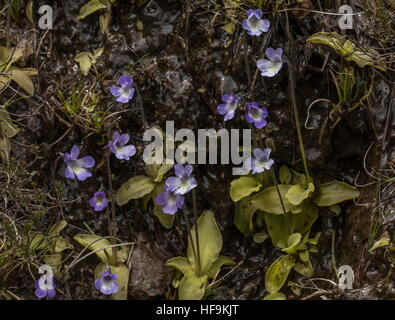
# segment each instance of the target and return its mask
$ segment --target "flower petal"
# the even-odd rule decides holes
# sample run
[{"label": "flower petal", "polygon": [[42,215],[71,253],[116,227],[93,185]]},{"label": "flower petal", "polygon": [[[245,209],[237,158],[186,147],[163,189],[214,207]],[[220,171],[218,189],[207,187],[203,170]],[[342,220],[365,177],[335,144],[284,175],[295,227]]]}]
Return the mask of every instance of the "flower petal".
[{"label": "flower petal", "polygon": [[275,55],[275,56],[279,58],[281,61],[281,59],[283,52],[282,48],[278,48],[277,50],[276,48]]},{"label": "flower petal", "polygon": [[70,153],[70,159],[72,160],[76,160],[78,157],[80,153],[80,149],[77,145],[73,145],[73,146]]},{"label": "flower petal", "polygon": [[79,167],[86,168],[91,168],[95,166],[95,160],[94,158],[90,156],[86,156],[86,157],[81,158],[75,161],[77,166]]},{"label": "flower petal", "polygon": [[55,289],[51,289],[47,291],[47,298],[49,299],[53,299],[56,295],[56,291]]},{"label": "flower petal", "polygon": [[247,111],[245,115],[246,121],[250,123],[253,123],[254,121],[254,120],[251,116],[249,112]]},{"label": "flower petal", "polygon": [[275,55],[276,57],[276,53],[275,49],[274,49],[270,47],[266,49],[265,53],[267,58],[271,60]]},{"label": "flower petal", "polygon": [[247,12],[247,17],[249,18],[253,13],[254,15],[254,10],[253,9],[249,9]]},{"label": "flower petal", "polygon": [[193,169],[192,165],[187,165],[184,167],[186,176],[189,177],[191,176]]},{"label": "flower petal", "polygon": [[170,177],[166,179],[166,182],[165,182],[171,192],[173,192],[179,188],[181,187],[182,181],[180,178],[176,177]]},{"label": "flower petal", "polygon": [[248,23],[248,20],[244,20],[242,24],[242,28],[248,31],[250,30],[250,27]]},{"label": "flower petal", "polygon": [[179,209],[182,209],[184,205],[184,198],[183,196],[179,196],[178,195],[176,204]]},{"label": "flower petal", "polygon": [[135,155],[136,151],[136,150],[135,146],[131,145],[129,145],[121,148],[117,148],[115,155],[118,159],[123,160],[129,160],[129,158]]},{"label": "flower petal", "polygon": [[116,130],[113,134],[113,139],[114,143],[118,142],[120,138],[120,133],[117,131]]},{"label": "flower petal", "polygon": [[73,179],[75,178],[75,175],[72,169],[68,166],[67,166],[65,170],[65,174],[64,172],[66,178]]},{"label": "flower petal", "polygon": [[263,14],[262,10],[258,9],[257,9],[252,12],[260,19],[262,18],[262,14]]},{"label": "flower petal", "polygon": [[256,159],[262,161],[266,160],[265,158],[265,154],[263,150],[259,148],[255,148],[253,151],[253,153]]},{"label": "flower petal", "polygon": [[46,297],[47,295],[47,291],[45,290],[40,289],[36,289],[35,291],[35,295],[39,298],[41,299]]},{"label": "flower petal", "polygon": [[224,118],[224,121],[227,121],[233,119],[235,115],[235,112],[233,111],[229,111]]},{"label": "flower petal", "polygon": [[174,167],[175,173],[176,176],[180,178],[185,177],[186,175],[186,167],[184,167],[184,166],[180,164],[176,164]]},{"label": "flower petal", "polygon": [[264,71],[265,72],[271,68],[272,64],[272,62],[266,59],[261,59],[257,61],[257,66],[263,74]]},{"label": "flower petal", "polygon": [[269,29],[271,24],[269,20],[264,19],[260,25],[260,30],[263,32],[267,32]]},{"label": "flower petal", "polygon": [[218,105],[217,110],[219,114],[223,115],[227,113],[227,111],[228,113],[230,108],[228,103],[224,104],[222,104]]},{"label": "flower petal", "polygon": [[123,146],[127,144],[130,138],[128,134],[125,133],[125,134],[120,135],[119,142],[120,146]]},{"label": "flower petal", "polygon": [[265,118],[268,116],[268,109],[265,107],[263,107],[261,108],[262,112],[262,117]]},{"label": "flower petal", "polygon": [[120,90],[121,88],[116,86],[112,86],[110,90],[111,94],[115,97],[117,97],[121,95],[121,91]]},{"label": "flower petal", "polygon": [[126,96],[120,95],[116,100],[117,102],[122,103],[128,103],[130,99],[129,100],[128,96]]},{"label": "flower petal", "polygon": [[178,210],[177,203],[173,201],[173,202],[168,203],[167,205],[162,208],[163,212],[166,214],[171,214],[169,215],[175,214]]},{"label": "flower petal", "polygon": [[222,101],[225,102],[232,102],[238,99],[237,98],[234,94],[224,94],[222,97]]},{"label": "flower petal", "polygon": [[266,170],[270,170],[273,164],[274,164],[274,160],[273,159],[269,159],[265,164],[264,167]]},{"label": "flower petal", "polygon": [[92,173],[86,169],[82,168],[78,168],[77,170],[74,170],[75,175],[76,175],[78,180],[81,181],[83,181],[92,176]]},{"label": "flower petal", "polygon": [[263,118],[262,119],[255,121],[254,122],[254,126],[258,129],[260,129],[266,126],[267,125],[267,121]]},{"label": "flower petal", "polygon": [[130,86],[133,84],[133,78],[129,76],[120,76],[118,80],[118,83],[122,86],[120,87],[124,87],[122,88]]}]

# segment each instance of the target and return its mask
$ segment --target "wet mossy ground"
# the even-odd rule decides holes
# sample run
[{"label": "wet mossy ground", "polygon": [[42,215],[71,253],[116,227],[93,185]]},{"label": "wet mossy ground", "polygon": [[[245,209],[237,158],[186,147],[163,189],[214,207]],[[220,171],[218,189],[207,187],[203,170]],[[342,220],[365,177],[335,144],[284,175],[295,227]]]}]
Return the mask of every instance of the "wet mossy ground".
[{"label": "wet mossy ground", "polygon": [[[2,14],[0,45],[14,46],[24,38],[32,44],[35,53],[25,64],[39,69],[39,75],[34,77],[35,95],[20,100],[17,86],[1,91],[0,104],[16,100],[7,109],[20,130],[12,140],[10,160],[0,164],[0,212],[0,241],[8,241],[22,250],[22,254],[12,254],[0,267],[0,299],[34,299],[33,283],[38,274],[34,267],[42,263],[42,255],[26,250],[28,234],[45,233],[56,220],[65,219],[69,225],[63,234],[69,240],[77,233],[90,230],[101,235],[109,234],[107,214],[93,212],[87,203],[92,194],[100,188],[108,189],[104,144],[109,134],[115,130],[129,133],[138,153],[129,161],[111,161],[113,185],[116,191],[129,177],[144,173],[142,136],[147,126],[165,126],[166,120],[174,120],[176,129],[223,128],[247,128],[243,112],[238,112],[233,120],[225,125],[216,109],[222,94],[232,92],[258,102],[269,109],[268,125],[261,137],[275,148],[273,154],[278,169],[283,163],[303,172],[291,107],[288,73],[284,70],[275,78],[262,78],[257,71],[256,61],[263,57],[266,47],[282,48],[294,71],[296,83],[295,91],[307,156],[312,173],[317,181],[324,182],[336,179],[361,187],[361,198],[341,205],[342,213],[338,216],[322,211],[312,230],[322,232],[318,254],[312,255],[315,277],[337,281],[333,266],[333,257],[337,265],[350,264],[357,275],[353,290],[348,292],[333,291],[328,297],[337,299],[394,298],[393,254],[384,248],[369,253],[370,238],[377,241],[384,232],[394,237],[394,183],[382,183],[394,177],[395,154],[394,143],[394,57],[395,35],[394,10],[390,1],[352,0],[353,10],[366,13],[354,17],[354,30],[340,31],[337,22],[339,17],[318,12],[337,13],[337,1],[284,1],[274,13],[272,3],[263,1],[265,15],[271,22],[270,31],[259,37],[248,37],[240,25],[251,2],[232,1],[184,0],[120,1],[112,8],[112,20],[106,37],[100,33],[98,13],[77,21],[78,11],[86,1],[34,1],[35,7],[48,3],[55,10],[54,29],[48,32],[39,29],[26,19],[22,8],[19,20],[12,19],[5,10]],[[265,296],[264,272],[280,253],[268,241],[259,245],[238,231],[233,223],[234,205],[229,196],[232,167],[224,165],[196,165],[194,170],[199,184],[197,191],[199,212],[209,209],[213,210],[224,239],[223,254],[241,263],[222,283],[210,299],[259,299]],[[163,266],[166,259],[184,254],[186,243],[185,221],[177,216],[175,229],[165,230],[152,213],[151,205],[145,211],[140,201],[133,201],[124,206],[115,208],[120,242],[134,242],[129,298],[144,299],[173,298],[172,273]],[[344,60],[329,48],[306,43],[306,38],[319,31],[338,32],[360,46],[377,50],[388,62],[388,70],[384,72],[368,66],[363,68]],[[58,90],[70,94],[72,87],[101,93],[97,109],[115,115],[108,118],[100,130],[93,130],[66,112],[60,101]],[[355,101],[346,101],[336,123],[325,123],[331,111],[331,103],[319,102],[308,112],[308,106],[317,99],[327,99],[336,104],[339,99],[331,73],[339,67],[351,66],[359,76],[356,84],[367,97],[360,106],[348,112]],[[102,298],[93,286],[93,271],[98,258],[91,256],[72,268],[59,281],[58,299]],[[94,170],[94,178],[79,182],[64,178],[64,164],[58,152],[68,152],[74,143],[82,146],[83,154],[93,156],[98,164]],[[116,104],[108,89],[124,72],[132,75],[139,92],[129,104]],[[96,65],[98,72],[83,77],[74,58],[77,53],[105,48]],[[321,289],[333,290],[333,286],[324,281],[315,281],[316,288],[304,278],[293,273],[289,280],[307,285],[299,297],[285,288],[288,299],[301,299]],[[69,265],[83,248],[75,243],[75,251],[65,253],[64,265]],[[230,21],[236,24],[232,33],[225,30]]]}]

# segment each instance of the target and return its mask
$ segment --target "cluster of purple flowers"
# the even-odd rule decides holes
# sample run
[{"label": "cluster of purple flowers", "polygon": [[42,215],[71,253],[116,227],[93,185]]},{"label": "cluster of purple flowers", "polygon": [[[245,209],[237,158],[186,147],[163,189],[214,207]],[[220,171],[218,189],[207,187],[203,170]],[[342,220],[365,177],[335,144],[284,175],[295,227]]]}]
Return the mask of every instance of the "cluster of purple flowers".
[{"label": "cluster of purple flowers", "polygon": [[[102,273],[100,278],[95,281],[95,286],[97,290],[106,295],[115,294],[119,289],[117,282],[119,276],[115,273],[111,273],[109,266],[107,265],[106,269]],[[50,273],[43,276],[38,280],[34,283],[35,291],[35,295],[41,299],[45,298],[52,299],[56,296],[56,286],[53,273]]]},{"label": "cluster of purple flowers", "polygon": [[[283,61],[282,60],[282,49],[280,48],[276,50],[272,48],[267,48],[265,53],[268,59],[261,59],[257,61],[257,66],[260,70],[262,76],[267,77],[272,77],[276,75],[281,69]],[[263,14],[260,9],[254,10],[247,10],[247,18],[243,21],[242,26],[247,32],[250,36],[259,36],[263,33],[268,31],[270,27],[270,21],[262,18]]]},{"label": "cluster of purple flowers", "polygon": [[172,176],[166,179],[165,184],[164,192],[159,194],[155,199],[155,202],[162,207],[163,212],[170,215],[175,214],[178,210],[183,208],[184,204],[184,195],[191,191],[191,190],[197,186],[196,178],[192,175],[193,167],[190,165],[186,165],[176,164],[174,168],[175,170],[175,176]]},{"label": "cluster of purple flowers", "polygon": [[[66,165],[65,176],[70,179],[76,179],[80,181],[83,181],[92,176],[92,173],[87,169],[95,167],[95,160],[92,156],[87,156],[79,159],[80,149],[77,145],[74,145],[69,153],[61,153],[62,156]],[[119,132],[115,131],[113,135],[113,139],[108,144],[109,149],[118,159],[129,160],[129,158],[135,155],[136,149],[134,145],[127,145],[130,138],[128,134],[120,134]],[[101,191],[97,191],[89,201],[90,206],[96,211],[102,211],[107,207],[108,201],[105,192]]]},{"label": "cluster of purple flowers", "polygon": [[[246,121],[253,124],[258,129],[264,128],[267,124],[266,119],[268,115],[268,111],[266,107],[259,107],[258,102],[252,102],[247,104],[248,109],[245,115]],[[225,113],[224,121],[231,120],[234,116],[236,110],[240,102],[240,98],[236,95],[232,94],[224,94],[222,97],[223,104],[218,105],[217,110],[219,114],[224,115]]]},{"label": "cluster of purple flowers", "polygon": [[[278,74],[283,65],[282,48],[275,49],[270,47],[265,50],[266,59],[259,59],[256,64],[263,77],[273,77]],[[268,31],[270,27],[270,21],[263,18],[263,12],[259,9],[247,11],[247,18],[243,21],[242,26],[250,36],[259,36],[263,33]],[[244,166],[254,174],[270,169],[274,162],[274,160],[270,159],[271,148],[261,149],[257,148],[253,150],[254,157],[247,158]],[[246,121],[253,124],[258,129],[264,128],[267,124],[268,111],[266,107],[260,107],[257,102],[251,102],[247,104],[247,110],[245,116]],[[224,115],[224,122],[234,118],[237,109],[241,99],[236,94],[224,94],[222,97],[222,104],[218,105],[217,110],[219,114]]]}]

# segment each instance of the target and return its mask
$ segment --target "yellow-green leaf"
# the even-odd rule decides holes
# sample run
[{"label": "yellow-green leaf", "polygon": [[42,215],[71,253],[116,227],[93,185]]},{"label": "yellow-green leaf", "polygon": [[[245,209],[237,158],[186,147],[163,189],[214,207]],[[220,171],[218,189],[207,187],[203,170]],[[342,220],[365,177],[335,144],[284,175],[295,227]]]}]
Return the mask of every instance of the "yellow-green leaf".
[{"label": "yellow-green leaf", "polygon": [[279,292],[275,292],[277,293],[270,294],[264,297],[263,300],[286,300],[286,296],[283,293]]},{"label": "yellow-green leaf", "polygon": [[12,123],[12,120],[7,111],[1,108],[0,109],[0,134],[4,134],[7,138],[11,138],[16,135],[19,130],[17,126]]},{"label": "yellow-green leaf", "polygon": [[108,8],[107,7],[107,6],[99,0],[91,0],[81,8],[79,14],[78,18],[79,20],[83,19],[89,15],[90,15],[99,10]]},{"label": "yellow-green leaf", "polygon": [[204,296],[206,287],[208,279],[207,276],[198,277],[193,271],[189,271],[183,278],[179,284],[178,291],[178,295],[180,300],[201,300]]},{"label": "yellow-green leaf", "polygon": [[36,75],[37,73],[37,69],[35,73],[34,72],[35,69],[29,69],[25,71],[24,69],[20,69],[15,67],[10,68],[10,73],[9,77],[19,85],[20,85],[23,90],[30,95],[34,95],[34,86],[32,81],[30,77],[30,75]]},{"label": "yellow-green leaf", "polygon": [[11,149],[11,145],[10,141],[7,137],[3,136],[3,138],[0,134],[0,156],[4,161],[8,162]]},{"label": "yellow-green leaf", "polygon": [[372,248],[369,249],[369,251],[372,251],[376,249],[381,247],[386,246],[390,243],[390,239],[388,237],[384,237],[380,239],[373,244]]},{"label": "yellow-green leaf", "polygon": [[[270,187],[266,188],[253,196],[252,201],[251,201],[254,206],[263,211],[274,214],[284,214],[284,210],[283,210],[279,196],[275,185]],[[287,191],[293,186],[291,185],[286,185],[278,184],[279,191],[284,205],[286,213],[291,209],[292,205],[286,198]]]},{"label": "yellow-green leaf", "polygon": [[[218,259],[219,253],[221,251],[223,242],[222,241],[222,236],[220,231],[215,220],[213,212],[207,210],[202,213],[198,219],[197,223],[198,227],[199,235],[199,243],[201,267],[201,274],[207,274],[216,260]],[[197,273],[197,262],[195,259],[192,248],[191,237],[195,248],[197,251],[196,230],[196,225],[194,225],[191,230],[191,236],[188,237],[188,245],[187,252],[188,258],[191,263],[193,270]]]},{"label": "yellow-green leaf", "polygon": [[74,246],[67,240],[60,236],[57,236],[55,240],[55,246],[54,251],[55,253],[59,253],[63,252],[63,251],[68,249],[70,250],[74,249]]},{"label": "yellow-green leaf", "polygon": [[265,286],[267,291],[271,294],[273,294],[279,291],[285,282],[292,268],[295,264],[295,258],[291,255],[283,255],[276,259],[268,269],[265,275]]},{"label": "yellow-green leaf", "polygon": [[109,27],[111,19],[111,11],[109,11],[105,13],[100,15],[99,20],[100,30],[103,35],[107,34],[108,32]]},{"label": "yellow-green leaf", "polygon": [[155,188],[156,184],[152,178],[150,177],[140,175],[130,179],[121,186],[116,195],[116,200],[117,204],[121,206],[124,205],[133,199],[138,199],[143,197],[151,192]]},{"label": "yellow-green leaf", "polygon": [[235,265],[235,262],[230,258],[225,256],[221,256],[221,254],[216,261],[214,263],[207,274],[209,279],[216,279],[216,278],[220,271],[223,265],[224,266],[228,266]]},{"label": "yellow-green leaf", "polygon": [[314,184],[310,182],[308,185],[307,189],[303,188],[303,186],[299,185],[295,185],[290,188],[286,194],[286,198],[291,204],[296,206],[302,203],[302,201],[309,197],[315,189]]},{"label": "yellow-green leaf", "polygon": [[61,231],[67,226],[67,222],[64,220],[62,220],[56,223],[52,226],[51,227],[49,231],[48,230],[49,235],[59,235],[60,231]]},{"label": "yellow-green leaf", "polygon": [[260,182],[251,177],[241,177],[231,182],[230,192],[230,196],[233,201],[236,202],[240,200],[254,192],[259,191],[259,190],[262,185]]},{"label": "yellow-green leaf", "polygon": [[279,179],[281,184],[289,184],[292,178],[292,174],[288,167],[284,165],[283,164],[280,168],[279,173]]},{"label": "yellow-green leaf", "polygon": [[25,11],[26,15],[28,19],[31,23],[34,23],[33,16],[33,0],[29,0],[29,1],[26,6]]},{"label": "yellow-green leaf", "polygon": [[251,234],[254,230],[253,218],[255,213],[258,209],[259,208],[257,208],[251,204],[251,199],[250,197],[246,197],[236,203],[234,220],[233,221],[236,226],[243,234],[247,236]]},{"label": "yellow-green leaf", "polygon": [[51,266],[55,273],[59,272],[59,271],[61,267],[62,257],[61,253],[56,253],[52,254],[48,254],[44,256],[44,263],[50,266]]},{"label": "yellow-green leaf", "polygon": [[81,52],[77,54],[74,59],[79,64],[81,71],[84,75],[87,75],[92,65],[92,54],[88,52]]},{"label": "yellow-green leaf", "polygon": [[361,68],[367,65],[377,68],[384,71],[387,69],[383,65],[379,54],[377,51],[370,48],[358,48],[354,43],[349,40],[347,40],[345,36],[342,36],[335,32],[320,32],[313,35],[306,40],[309,42],[315,44],[322,44],[330,47],[338,54],[346,60],[355,62]]},{"label": "yellow-green leaf", "polygon": [[111,245],[109,241],[106,239],[101,237],[101,236],[90,234],[77,234],[74,238],[77,242],[84,246],[93,251],[95,251],[96,255],[100,258],[103,263],[108,263],[110,262],[108,257],[111,257],[112,253],[112,249],[111,248],[103,249]]},{"label": "yellow-green leaf", "polygon": [[184,275],[185,275],[192,270],[191,264],[190,263],[187,257],[183,257],[179,256],[171,259],[166,262],[166,266],[172,267],[180,272]]},{"label": "yellow-green leaf", "polygon": [[331,206],[341,202],[357,198],[359,197],[360,193],[358,189],[347,184],[342,182],[337,181],[334,181],[323,184],[321,184],[318,188],[317,196],[315,197],[314,201],[319,207]]}]

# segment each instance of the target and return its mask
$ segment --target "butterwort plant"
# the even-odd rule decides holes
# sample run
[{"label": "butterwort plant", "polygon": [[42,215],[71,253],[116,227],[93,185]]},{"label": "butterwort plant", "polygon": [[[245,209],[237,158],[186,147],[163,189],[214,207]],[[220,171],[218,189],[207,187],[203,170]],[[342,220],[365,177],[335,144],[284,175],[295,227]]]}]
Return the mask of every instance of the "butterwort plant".
[{"label": "butterwort plant", "polygon": [[130,136],[127,134],[121,134],[117,131],[115,131],[113,135],[113,140],[110,141],[108,145],[110,149],[110,150],[116,157],[117,158],[121,160],[129,160],[129,158],[135,155],[136,151],[136,150],[135,146],[131,144],[126,144],[129,142]]},{"label": "butterwort plant", "polygon": [[133,78],[129,76],[120,76],[118,80],[118,82],[119,86],[112,86],[110,91],[113,96],[117,98],[116,101],[122,103],[127,103],[133,98],[135,91],[133,87]]},{"label": "butterwort plant", "polygon": [[225,121],[230,120],[235,117],[235,112],[239,104],[240,100],[240,99],[237,95],[231,94],[224,94],[222,97],[223,104],[218,105],[217,110],[219,114],[224,115],[225,115],[224,120]]},{"label": "butterwort plant", "polygon": [[262,18],[263,12],[262,14],[262,10],[258,9],[254,10],[251,9],[247,11],[247,18],[243,21],[242,25],[243,29],[245,29],[250,36],[259,36],[263,33],[268,31],[270,27],[270,21]]},{"label": "butterwort plant", "polygon": [[69,153],[60,153],[63,157],[64,161],[66,165],[65,173],[65,177],[70,178],[68,179],[73,179],[77,178],[78,181],[83,181],[92,176],[92,173],[87,169],[95,167],[95,161],[93,157],[89,156],[84,157],[78,159],[80,152],[80,148],[76,145],[74,145]]},{"label": "butterwort plant", "polygon": [[281,48],[275,49],[271,48],[267,48],[265,52],[267,59],[261,59],[257,61],[257,66],[261,72],[261,75],[265,77],[273,77],[278,74],[282,67],[283,61],[282,54],[283,52]]},{"label": "butterwort plant", "polygon": [[263,107],[259,107],[258,103],[256,102],[252,102],[247,105],[248,109],[245,116],[248,123],[253,123],[256,128],[260,129],[266,126],[268,124],[267,123],[266,119],[268,115],[268,111],[267,108]]}]

